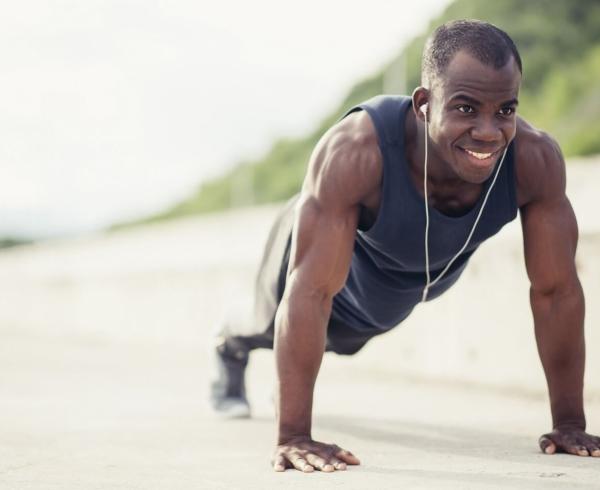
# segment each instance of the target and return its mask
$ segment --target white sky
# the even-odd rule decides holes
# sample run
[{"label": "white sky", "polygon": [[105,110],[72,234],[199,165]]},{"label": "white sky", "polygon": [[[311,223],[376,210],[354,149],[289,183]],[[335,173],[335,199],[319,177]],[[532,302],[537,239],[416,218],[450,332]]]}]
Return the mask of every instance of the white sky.
[{"label": "white sky", "polygon": [[107,224],[156,211],[186,196],[203,179],[220,173],[241,159],[262,155],[277,136],[301,135],[338,105],[355,82],[376,71],[448,4],[450,0],[419,0],[417,9],[413,1],[371,0],[305,0],[298,2],[267,0],[176,1],[144,0],[95,1],[24,1],[4,3],[0,10],[0,132],[0,234],[51,235],[92,230]]}]

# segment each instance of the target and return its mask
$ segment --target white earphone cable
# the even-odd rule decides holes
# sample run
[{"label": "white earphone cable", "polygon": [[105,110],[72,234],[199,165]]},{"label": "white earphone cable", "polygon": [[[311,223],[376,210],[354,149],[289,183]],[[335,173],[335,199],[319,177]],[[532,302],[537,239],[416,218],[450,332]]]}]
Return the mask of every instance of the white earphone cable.
[{"label": "white earphone cable", "polygon": [[424,190],[425,214],[426,218],[425,231],[425,255],[426,277],[426,285],[423,291],[422,302],[426,301],[429,288],[431,284],[429,261],[428,243],[429,235],[429,212],[428,201],[427,180],[428,170],[427,172],[428,160],[428,131],[427,110],[423,111],[425,119],[425,146],[424,169],[424,184],[423,182]]},{"label": "white earphone cable", "polygon": [[508,145],[504,151],[502,157],[498,165],[492,182],[485,196],[474,223],[468,236],[464,244],[435,279],[431,282],[430,272],[428,239],[429,241],[429,227],[430,223],[429,214],[427,186],[428,145],[428,130],[427,111],[423,111],[425,119],[425,150],[424,173],[424,196],[426,221],[425,228],[425,255],[426,277],[426,284],[423,290],[422,298],[422,302],[426,301],[430,288],[436,284],[446,273],[455,261],[464,251],[467,247],[473,235],[489,196],[495,184],[508,149]]}]

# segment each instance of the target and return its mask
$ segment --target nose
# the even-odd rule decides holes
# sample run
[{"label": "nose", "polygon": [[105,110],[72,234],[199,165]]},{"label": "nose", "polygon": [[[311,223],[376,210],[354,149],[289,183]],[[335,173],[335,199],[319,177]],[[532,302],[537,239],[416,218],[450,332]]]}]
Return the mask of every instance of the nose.
[{"label": "nose", "polygon": [[488,117],[478,117],[471,131],[471,137],[475,140],[486,142],[496,142],[501,140],[503,134],[495,117],[490,118]]}]

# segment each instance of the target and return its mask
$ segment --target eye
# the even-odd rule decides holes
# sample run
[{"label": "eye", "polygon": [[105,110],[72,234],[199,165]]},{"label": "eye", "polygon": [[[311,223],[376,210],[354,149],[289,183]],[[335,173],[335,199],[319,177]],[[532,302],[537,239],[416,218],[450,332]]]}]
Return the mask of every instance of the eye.
[{"label": "eye", "polygon": [[463,104],[458,106],[457,107],[458,111],[459,111],[466,114],[474,113],[475,111],[473,107],[469,105]]},{"label": "eye", "polygon": [[508,107],[503,107],[499,112],[501,115],[505,116],[509,116],[515,113],[515,107],[507,106]]}]

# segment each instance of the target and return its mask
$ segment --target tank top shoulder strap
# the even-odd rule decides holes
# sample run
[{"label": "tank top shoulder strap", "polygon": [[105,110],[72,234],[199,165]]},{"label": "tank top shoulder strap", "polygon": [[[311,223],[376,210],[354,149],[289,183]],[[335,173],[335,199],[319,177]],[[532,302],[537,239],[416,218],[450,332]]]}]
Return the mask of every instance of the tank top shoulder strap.
[{"label": "tank top shoulder strap", "polygon": [[365,110],[374,124],[383,158],[383,173],[381,187],[381,198],[378,215],[374,224],[367,230],[361,233],[363,237],[381,238],[385,239],[403,222],[419,211],[411,199],[407,201],[406,197],[410,191],[409,187],[411,184],[407,173],[404,138],[406,113],[410,106],[412,99],[406,96],[379,95],[361,103],[349,110],[346,115],[359,110]]},{"label": "tank top shoulder strap", "polygon": [[353,107],[342,116],[342,119],[351,113],[360,110],[366,110],[373,122],[379,137],[380,144],[387,146],[390,145],[398,145],[403,142],[404,134],[404,119],[406,106],[411,102],[411,98],[406,96],[378,95]]}]

